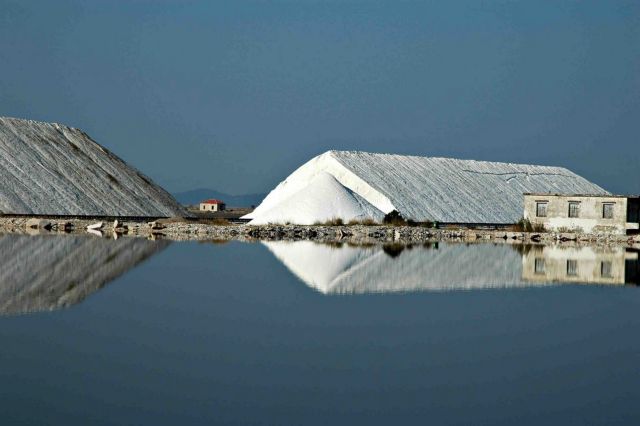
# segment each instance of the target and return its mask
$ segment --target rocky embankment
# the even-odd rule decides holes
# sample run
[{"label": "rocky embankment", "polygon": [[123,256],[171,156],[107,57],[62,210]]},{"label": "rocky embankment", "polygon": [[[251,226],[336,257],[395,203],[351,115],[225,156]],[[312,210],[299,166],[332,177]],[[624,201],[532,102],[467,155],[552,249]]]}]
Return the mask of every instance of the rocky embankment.
[{"label": "rocky embankment", "polygon": [[[202,223],[197,221],[180,219],[163,219],[149,222],[143,221],[107,221],[75,219],[70,220],[0,216],[0,232],[11,233],[47,234],[54,233],[93,234],[107,237],[128,235],[151,239],[167,239],[177,241],[284,240],[308,240],[331,243],[335,242],[359,244],[394,243],[404,243],[409,244],[436,241],[487,242],[500,243],[555,243],[562,242],[594,245],[621,245],[640,248],[640,235],[632,236],[601,234],[557,233],[538,233],[516,232],[496,230],[442,229],[402,226],[365,226],[361,225],[339,226],[264,225],[260,226]],[[87,230],[92,224],[94,229]]]}]

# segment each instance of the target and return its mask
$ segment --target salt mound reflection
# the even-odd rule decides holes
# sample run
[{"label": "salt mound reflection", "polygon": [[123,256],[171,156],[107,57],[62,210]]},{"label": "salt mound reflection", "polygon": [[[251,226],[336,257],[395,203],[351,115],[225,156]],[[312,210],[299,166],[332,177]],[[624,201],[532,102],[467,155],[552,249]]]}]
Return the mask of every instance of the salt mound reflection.
[{"label": "salt mound reflection", "polygon": [[289,270],[307,285],[324,294],[343,294],[463,290],[544,286],[560,283],[610,285],[638,284],[640,277],[640,265],[637,253],[620,247],[612,248],[475,244],[434,244],[407,246],[397,245],[377,246],[326,245],[308,241],[291,242],[276,241],[263,243]]},{"label": "salt mound reflection", "polygon": [[521,254],[509,246],[481,244],[467,246],[457,245],[434,244],[415,246],[377,246],[363,247],[344,245],[339,247],[324,245],[308,241],[294,242],[263,242],[273,254],[293,273],[309,286],[325,294],[369,293],[464,290],[487,288],[521,287],[531,285],[523,280]]},{"label": "salt mound reflection", "polygon": [[0,314],[15,314],[40,311],[50,311],[77,304],[138,264],[167,247],[169,243],[164,241],[152,241],[136,238],[121,238],[117,240],[75,236],[30,236],[9,234],[0,237]]}]

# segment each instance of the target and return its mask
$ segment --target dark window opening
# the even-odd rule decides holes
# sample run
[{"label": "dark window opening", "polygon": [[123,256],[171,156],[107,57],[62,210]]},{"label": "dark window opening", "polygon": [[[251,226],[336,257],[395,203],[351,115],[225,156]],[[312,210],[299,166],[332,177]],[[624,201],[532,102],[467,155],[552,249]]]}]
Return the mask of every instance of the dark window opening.
[{"label": "dark window opening", "polygon": [[580,203],[578,202],[569,202],[569,206],[568,215],[569,218],[578,218],[579,216],[579,211]]},{"label": "dark window opening", "polygon": [[539,217],[546,217],[547,215],[547,209],[548,203],[546,202],[537,202],[536,205],[536,216]]}]

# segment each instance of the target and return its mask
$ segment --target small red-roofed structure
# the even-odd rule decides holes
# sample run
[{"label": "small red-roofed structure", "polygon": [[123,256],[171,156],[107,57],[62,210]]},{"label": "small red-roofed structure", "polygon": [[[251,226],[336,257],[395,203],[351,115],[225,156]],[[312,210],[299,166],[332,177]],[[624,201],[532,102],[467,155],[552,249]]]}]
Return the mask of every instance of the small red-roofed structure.
[{"label": "small red-roofed structure", "polygon": [[223,201],[216,199],[207,199],[209,200],[205,200],[200,203],[200,210],[203,211],[220,211],[225,210],[225,204]]}]

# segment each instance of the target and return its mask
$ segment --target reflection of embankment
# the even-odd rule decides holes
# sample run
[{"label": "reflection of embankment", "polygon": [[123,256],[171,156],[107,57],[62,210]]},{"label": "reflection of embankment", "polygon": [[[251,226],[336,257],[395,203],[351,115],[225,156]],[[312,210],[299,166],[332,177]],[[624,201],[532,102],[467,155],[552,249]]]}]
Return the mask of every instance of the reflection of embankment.
[{"label": "reflection of embankment", "polygon": [[522,280],[522,266],[521,255],[510,247],[505,245],[476,244],[467,246],[442,244],[436,248],[429,246],[408,246],[403,250],[398,247],[386,247],[376,246],[364,247],[350,246],[334,247],[307,241],[295,242],[263,242],[287,268],[309,286],[323,293],[339,294],[346,293],[369,293],[423,291],[439,291],[490,288],[520,287],[529,285]]},{"label": "reflection of embankment", "polygon": [[640,265],[638,252],[620,247],[590,247],[532,246],[530,250],[523,254],[523,279],[531,283],[544,282],[553,282],[615,285],[640,284]]},{"label": "reflection of embankment", "polygon": [[122,238],[115,240],[100,238],[65,236],[35,236],[5,235],[0,238],[0,314],[14,314],[39,311],[48,311],[70,306],[78,303],[116,278],[165,248],[170,243],[162,241],[155,242],[136,238]]}]

